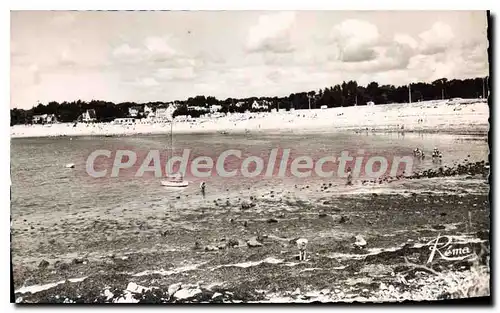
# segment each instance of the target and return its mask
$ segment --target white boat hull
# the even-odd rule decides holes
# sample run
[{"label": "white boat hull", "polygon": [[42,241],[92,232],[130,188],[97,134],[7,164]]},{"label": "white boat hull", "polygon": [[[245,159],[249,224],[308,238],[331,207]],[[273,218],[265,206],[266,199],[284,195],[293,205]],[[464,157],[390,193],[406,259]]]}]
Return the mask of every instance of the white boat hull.
[{"label": "white boat hull", "polygon": [[185,181],[175,182],[177,181],[167,181],[163,180],[165,181],[161,181],[161,185],[167,187],[173,187],[178,188],[187,187],[189,184],[189,182]]}]

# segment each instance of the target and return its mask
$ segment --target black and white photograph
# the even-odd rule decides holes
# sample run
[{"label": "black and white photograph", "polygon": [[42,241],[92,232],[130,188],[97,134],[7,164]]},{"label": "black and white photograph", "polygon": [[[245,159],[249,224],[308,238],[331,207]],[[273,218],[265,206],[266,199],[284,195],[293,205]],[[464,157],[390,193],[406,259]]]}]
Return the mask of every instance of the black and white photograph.
[{"label": "black and white photograph", "polygon": [[492,18],[487,10],[392,10],[10,10],[10,233],[11,301],[16,304],[132,304],[363,303],[491,303],[491,204],[490,189],[492,80],[490,76]]}]

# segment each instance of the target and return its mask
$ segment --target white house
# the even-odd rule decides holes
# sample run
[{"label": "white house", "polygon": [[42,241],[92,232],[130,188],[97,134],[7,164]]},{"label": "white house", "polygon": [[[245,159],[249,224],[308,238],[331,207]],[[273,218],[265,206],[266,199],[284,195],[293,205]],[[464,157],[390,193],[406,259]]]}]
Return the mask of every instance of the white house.
[{"label": "white house", "polygon": [[117,118],[112,122],[115,124],[126,125],[130,125],[135,123],[135,119],[131,117],[127,117],[129,118]]},{"label": "white house", "polygon": [[260,103],[256,100],[254,100],[254,102],[252,104],[252,109],[257,110],[263,109],[267,110],[269,107],[269,106],[265,100]]},{"label": "white house", "polygon": [[57,118],[56,118],[55,114],[44,114],[42,115],[34,115],[32,119],[32,123],[36,124],[39,123],[53,123],[57,122]]},{"label": "white house", "polygon": [[222,111],[222,106],[220,105],[211,105],[210,108],[210,113],[215,113],[220,111],[221,109]]},{"label": "white house", "polygon": [[137,117],[139,113],[139,108],[135,107],[130,107],[128,110],[130,118],[131,117]]},{"label": "white house", "polygon": [[145,116],[149,116],[150,113],[154,113],[154,112],[153,108],[147,105],[145,105],[144,108],[144,112]]},{"label": "white house", "polygon": [[177,107],[177,105],[170,103],[168,107],[166,108],[157,108],[155,114],[154,118],[157,120],[162,121],[170,121],[172,118],[173,114]]},{"label": "white house", "polygon": [[83,122],[93,122],[97,120],[95,110],[93,109],[87,109],[81,116],[81,118]]},{"label": "white house", "polygon": [[327,109],[328,108],[327,105],[323,105],[319,108],[322,109]]},{"label": "white house", "polygon": [[236,103],[235,106],[239,108],[240,107],[241,107],[246,103],[242,101],[240,101]]},{"label": "white house", "polygon": [[155,117],[156,119],[165,120],[170,120],[173,112],[170,112],[169,108],[157,108],[155,113]]}]

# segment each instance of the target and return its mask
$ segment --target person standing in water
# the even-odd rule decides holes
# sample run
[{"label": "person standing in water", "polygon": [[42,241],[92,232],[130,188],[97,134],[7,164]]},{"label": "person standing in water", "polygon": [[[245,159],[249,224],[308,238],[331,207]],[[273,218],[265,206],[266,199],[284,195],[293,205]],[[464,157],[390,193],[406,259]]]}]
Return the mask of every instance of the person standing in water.
[{"label": "person standing in water", "polygon": [[201,182],[200,186],[201,192],[203,197],[205,197],[205,190],[206,184],[205,182]]},{"label": "person standing in water", "polygon": [[351,186],[353,184],[352,181],[352,172],[350,168],[348,168],[347,171],[348,175],[347,176],[347,181],[346,185]]}]

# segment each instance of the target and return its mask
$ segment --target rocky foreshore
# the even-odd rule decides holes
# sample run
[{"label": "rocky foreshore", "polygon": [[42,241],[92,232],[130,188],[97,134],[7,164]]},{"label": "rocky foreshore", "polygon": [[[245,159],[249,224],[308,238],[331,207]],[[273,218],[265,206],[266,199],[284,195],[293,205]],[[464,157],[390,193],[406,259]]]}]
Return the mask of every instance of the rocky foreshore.
[{"label": "rocky foreshore", "polygon": [[[13,276],[16,301],[20,303],[93,303],[109,302],[152,303],[214,302],[218,303],[261,302],[326,302],[432,300],[477,296],[489,296],[489,290],[483,287],[489,285],[489,243],[490,211],[487,181],[490,169],[487,161],[470,162],[466,160],[460,164],[421,171],[408,176],[381,180],[375,184],[392,184],[392,179],[411,182],[429,180],[440,177],[456,177],[475,184],[475,194],[457,188],[447,189],[447,185],[431,184],[432,192],[414,185],[409,190],[400,190],[398,195],[368,192],[363,194],[329,193],[334,184],[296,186],[290,190],[271,190],[246,197],[221,197],[191,210],[167,213],[162,208],[161,215],[151,208],[144,211],[139,220],[135,214],[127,218],[108,215],[67,215],[49,225],[25,218],[15,219],[12,230],[15,257]],[[478,263],[437,260],[430,271],[425,269],[429,254],[429,242],[440,235],[462,241],[478,254],[485,250]],[[309,239],[307,260],[300,262],[296,243],[299,238]],[[315,197],[294,196],[295,190],[319,189]],[[23,242],[29,242],[34,245],[28,252]],[[483,286],[476,291],[473,284]]]}]

